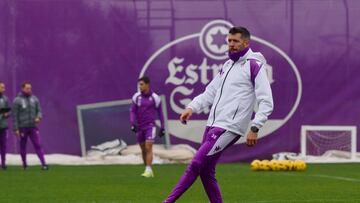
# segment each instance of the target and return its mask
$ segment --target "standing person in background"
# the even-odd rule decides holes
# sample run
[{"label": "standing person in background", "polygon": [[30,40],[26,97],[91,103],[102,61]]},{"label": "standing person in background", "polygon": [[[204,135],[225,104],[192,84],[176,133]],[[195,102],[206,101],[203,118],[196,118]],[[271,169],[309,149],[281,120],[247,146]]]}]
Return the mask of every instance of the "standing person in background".
[{"label": "standing person in background", "polygon": [[38,98],[32,94],[32,85],[28,82],[24,82],[21,86],[21,91],[15,99],[13,105],[13,125],[15,133],[20,139],[20,152],[23,164],[23,168],[26,169],[28,165],[26,159],[26,144],[29,137],[39,158],[42,166],[42,170],[48,170],[48,166],[46,164],[44,156],[44,151],[40,143],[40,137],[39,133],[38,126],[42,118],[42,114],[40,104]]},{"label": "standing person in background", "polygon": [[6,170],[6,160],[7,142],[7,138],[8,120],[7,120],[9,117],[10,107],[8,98],[4,95],[6,88],[5,90],[5,85],[4,83],[0,81],[0,146],[1,162],[1,166],[3,170]]},{"label": "standing person in background", "polygon": [[145,170],[143,174],[140,174],[144,177],[155,177],[151,167],[152,166],[153,154],[152,148],[155,137],[156,129],[155,121],[157,112],[159,117],[161,126],[160,127],[159,136],[161,137],[165,135],[163,114],[161,106],[161,100],[159,96],[151,90],[150,85],[150,79],[147,77],[143,77],[138,80],[138,86],[140,91],[134,94],[132,98],[132,105],[130,110],[130,114],[131,130],[136,133],[137,137],[137,141],[139,144],[142,152],[142,156],[145,166]]}]

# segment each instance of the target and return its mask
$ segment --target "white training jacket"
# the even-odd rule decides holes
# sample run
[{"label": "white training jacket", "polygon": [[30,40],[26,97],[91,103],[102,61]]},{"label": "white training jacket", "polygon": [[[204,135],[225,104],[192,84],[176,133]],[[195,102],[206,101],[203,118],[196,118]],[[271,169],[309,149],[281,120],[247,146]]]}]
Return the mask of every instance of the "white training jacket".
[{"label": "white training jacket", "polygon": [[[194,113],[200,113],[204,108],[212,106],[206,126],[220,127],[236,134],[244,136],[248,128],[250,121],[252,126],[260,128],[264,125],[273,109],[273,101],[271,88],[267,76],[265,68],[266,61],[262,54],[258,52],[253,52],[250,48],[235,64],[232,60],[228,60],[223,66],[221,70],[207,86],[204,92],[193,99],[191,103],[186,107],[192,109]],[[253,120],[251,121],[254,107],[257,102],[258,109]]]}]

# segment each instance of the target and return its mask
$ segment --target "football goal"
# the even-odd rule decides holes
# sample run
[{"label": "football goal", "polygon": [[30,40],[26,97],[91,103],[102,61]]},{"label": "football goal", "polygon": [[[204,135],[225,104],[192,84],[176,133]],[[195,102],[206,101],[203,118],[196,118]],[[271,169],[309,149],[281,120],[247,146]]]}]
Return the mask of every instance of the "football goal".
[{"label": "football goal", "polygon": [[321,163],[331,163],[354,162],[360,162],[360,156],[357,152],[357,130],[356,126],[316,126],[304,125],[301,129],[301,155],[306,162]]}]

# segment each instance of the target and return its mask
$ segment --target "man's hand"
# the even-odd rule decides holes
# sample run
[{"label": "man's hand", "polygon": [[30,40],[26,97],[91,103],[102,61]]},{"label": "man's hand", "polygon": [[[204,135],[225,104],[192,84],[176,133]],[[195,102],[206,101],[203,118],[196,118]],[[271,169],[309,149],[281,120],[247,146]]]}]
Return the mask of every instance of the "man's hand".
[{"label": "man's hand", "polygon": [[252,146],[253,146],[257,143],[257,139],[258,133],[257,133],[250,131],[249,132],[247,135],[247,139],[246,144],[251,147]]},{"label": "man's hand", "polygon": [[38,124],[39,124],[41,120],[38,116],[36,119],[35,117],[35,123]]},{"label": "man's hand", "polygon": [[163,128],[162,127],[159,131],[158,135],[160,138],[164,136],[165,134],[165,129]]},{"label": "man's hand", "polygon": [[20,131],[19,130],[15,130],[15,135],[18,137],[20,137]]},{"label": "man's hand", "polygon": [[137,131],[138,130],[136,125],[132,125],[131,128],[131,132],[132,130],[135,134]]},{"label": "man's hand", "polygon": [[186,108],[183,113],[182,113],[180,117],[180,121],[184,124],[186,124],[188,120],[189,120],[192,115],[192,109],[190,108]]},{"label": "man's hand", "polygon": [[9,117],[9,113],[4,113],[3,116],[4,118],[8,118]]}]

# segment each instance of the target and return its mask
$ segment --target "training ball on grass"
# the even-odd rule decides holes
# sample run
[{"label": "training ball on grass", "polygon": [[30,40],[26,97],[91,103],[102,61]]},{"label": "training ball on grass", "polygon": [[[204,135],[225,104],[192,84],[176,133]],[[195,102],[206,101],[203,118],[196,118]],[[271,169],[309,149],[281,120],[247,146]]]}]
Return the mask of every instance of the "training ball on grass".
[{"label": "training ball on grass", "polygon": [[284,165],[285,166],[287,171],[291,171],[292,169],[292,165],[293,165],[291,161],[289,160],[284,160],[282,161]]},{"label": "training ball on grass", "polygon": [[253,160],[250,165],[251,166],[251,170],[256,171],[260,170],[260,160]]},{"label": "training ball on grass", "polygon": [[295,160],[294,163],[294,165],[297,171],[302,171],[306,170],[306,163],[302,160]]},{"label": "training ball on grass", "polygon": [[260,170],[268,171],[272,169],[271,166],[271,164],[269,160],[262,160],[260,163]]},{"label": "training ball on grass", "polygon": [[297,170],[296,167],[295,162],[292,160],[288,160],[288,170],[290,171]]},{"label": "training ball on grass", "polygon": [[276,160],[271,160],[270,162],[270,166],[273,171],[279,171],[280,169],[278,163],[278,161]]},{"label": "training ball on grass", "polygon": [[278,162],[278,166],[279,170],[284,171],[288,170],[288,163],[284,160],[279,160]]}]

